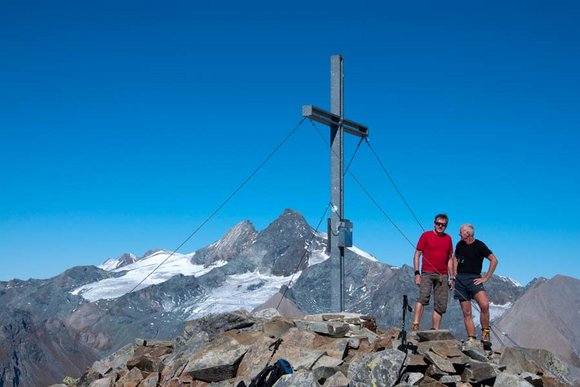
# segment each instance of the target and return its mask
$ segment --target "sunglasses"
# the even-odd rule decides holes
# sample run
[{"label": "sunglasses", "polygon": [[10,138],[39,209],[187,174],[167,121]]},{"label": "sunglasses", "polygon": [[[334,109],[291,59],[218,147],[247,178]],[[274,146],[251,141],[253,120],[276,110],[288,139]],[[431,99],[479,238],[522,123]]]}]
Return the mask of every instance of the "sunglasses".
[{"label": "sunglasses", "polygon": [[435,222],[435,224],[436,226],[445,227],[447,226],[447,223],[437,222]]}]

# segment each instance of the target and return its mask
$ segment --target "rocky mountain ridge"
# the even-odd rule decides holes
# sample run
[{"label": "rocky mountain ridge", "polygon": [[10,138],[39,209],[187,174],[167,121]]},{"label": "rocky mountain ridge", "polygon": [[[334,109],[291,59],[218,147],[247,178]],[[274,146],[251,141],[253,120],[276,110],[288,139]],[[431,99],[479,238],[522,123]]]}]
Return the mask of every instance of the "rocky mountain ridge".
[{"label": "rocky mountain ridge", "polygon": [[[64,373],[74,375],[64,359],[52,361],[51,347],[35,345],[36,337],[43,336],[65,356],[75,356],[79,359],[95,359],[115,351],[139,337],[162,340],[175,337],[181,332],[186,320],[198,318],[208,314],[235,310],[243,307],[251,311],[265,302],[283,286],[289,286],[284,299],[298,309],[311,314],[326,312],[329,303],[328,264],[324,235],[314,232],[298,212],[287,210],[265,229],[259,232],[248,222],[240,223],[214,243],[191,254],[182,255],[156,249],[139,258],[129,255],[108,262],[107,270],[91,267],[75,267],[49,280],[37,280],[0,282],[0,319],[3,323],[0,339],[0,382],[18,385],[38,385],[55,379],[50,376]],[[383,328],[400,325],[402,295],[407,294],[412,298],[416,291],[409,266],[398,268],[381,263],[356,248],[347,250],[346,272],[347,282],[346,306],[349,311],[376,316],[378,325]],[[497,304],[516,301],[525,289],[495,275],[490,282],[490,300]],[[459,336],[463,333],[461,314],[458,307],[451,299],[449,311],[444,320],[444,326]],[[137,268],[154,267],[169,254],[173,256],[161,268],[165,273],[157,272],[144,284],[131,293],[126,293],[150,271],[137,272]],[[114,296],[102,299],[86,300],[81,289],[99,287],[108,293],[117,288]],[[8,327],[27,326],[28,330],[20,330],[18,335]],[[188,275],[179,274],[187,271],[181,265],[187,265]],[[123,282],[125,291],[117,291]],[[426,319],[422,326],[429,327]]]},{"label": "rocky mountain ridge", "polygon": [[396,328],[385,330],[377,329],[374,317],[354,314],[310,315],[300,319],[293,319],[281,317],[265,318],[261,315],[241,311],[209,316],[188,322],[182,335],[173,341],[154,341],[139,339],[106,358],[96,361],[79,379],[67,378],[62,383],[51,387],[92,387],[105,386],[128,387],[211,386],[229,387],[249,385],[265,366],[281,359],[288,360],[294,371],[280,377],[275,386],[335,387],[398,386],[525,386],[570,386],[574,381],[570,379],[567,365],[548,351],[523,348],[507,348],[500,352],[487,350],[478,342],[461,343],[448,330],[412,332],[408,335]]}]

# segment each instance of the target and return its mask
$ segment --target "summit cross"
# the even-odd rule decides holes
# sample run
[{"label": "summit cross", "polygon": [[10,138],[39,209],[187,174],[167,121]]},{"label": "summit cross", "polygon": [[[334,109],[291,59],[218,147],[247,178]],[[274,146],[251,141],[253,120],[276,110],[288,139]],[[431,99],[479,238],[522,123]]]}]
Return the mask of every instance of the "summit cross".
[{"label": "summit cross", "polygon": [[352,246],[352,223],[344,218],[344,132],[360,137],[368,137],[368,128],[362,125],[344,118],[344,68],[342,55],[332,55],[331,60],[331,112],[326,111],[311,105],[302,105],[302,115],[308,118],[324,124],[330,127],[330,178],[331,214],[327,242],[330,247],[331,273],[331,312],[344,311],[344,251],[346,247]]}]

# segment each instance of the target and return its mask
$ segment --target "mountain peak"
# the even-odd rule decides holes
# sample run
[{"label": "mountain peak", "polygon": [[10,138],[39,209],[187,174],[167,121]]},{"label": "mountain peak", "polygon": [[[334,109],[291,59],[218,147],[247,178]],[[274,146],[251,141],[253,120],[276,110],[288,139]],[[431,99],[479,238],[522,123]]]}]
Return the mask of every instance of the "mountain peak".
[{"label": "mountain peak", "polygon": [[289,209],[285,209],[283,213],[266,228],[262,233],[276,232],[282,229],[289,230],[287,229],[293,228],[301,232],[307,231],[310,227],[307,222],[303,216],[300,212]]},{"label": "mountain peak", "polygon": [[198,250],[195,254],[192,259],[195,263],[209,265],[217,261],[228,261],[237,256],[254,243],[257,237],[258,233],[253,225],[250,221],[246,220],[239,223],[227,232],[222,238],[203,249]]},{"label": "mountain peak", "polygon": [[129,265],[137,261],[136,256],[130,253],[125,253],[115,259],[109,259],[98,267],[104,270],[109,271],[122,267]]}]

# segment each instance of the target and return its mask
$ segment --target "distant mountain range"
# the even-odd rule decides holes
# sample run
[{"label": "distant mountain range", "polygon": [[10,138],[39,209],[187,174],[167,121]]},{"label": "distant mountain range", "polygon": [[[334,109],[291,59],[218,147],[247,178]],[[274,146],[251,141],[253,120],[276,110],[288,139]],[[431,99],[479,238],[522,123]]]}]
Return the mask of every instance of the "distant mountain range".
[{"label": "distant mountain range", "polygon": [[[569,364],[580,370],[580,280],[558,274],[550,280],[540,279],[530,285],[527,292],[521,296],[517,302],[496,322],[495,326],[499,332],[504,332],[501,336],[492,337],[493,341],[498,345],[514,346],[514,344],[524,347],[546,349],[558,355]],[[580,378],[580,372],[575,375]]]},{"label": "distant mountain range", "polygon": [[[249,310],[283,302],[287,310],[300,311],[311,314],[329,311],[330,299],[329,260],[326,252],[326,236],[312,229],[297,211],[286,211],[265,229],[258,232],[249,221],[242,222],[234,227],[219,240],[190,254],[181,254],[159,249],[149,251],[141,258],[127,253],[98,267],[90,266],[74,267],[51,279],[0,282],[0,319],[2,326],[0,333],[0,385],[22,386],[51,384],[62,381],[63,375],[78,375],[95,360],[116,350],[138,337],[152,339],[169,339],[181,334],[185,321],[212,313],[232,311],[243,308]],[[371,255],[356,248],[349,248],[346,253],[345,305],[347,311],[374,315],[381,327],[400,326],[402,322],[402,298],[405,293],[413,301],[417,291],[413,281],[413,271],[410,266],[396,267],[379,262]],[[507,278],[494,276],[486,285],[495,318],[505,313],[502,323],[506,332],[520,323],[511,323],[510,311],[536,303],[535,296],[529,296],[550,283],[545,281],[536,282],[524,287]],[[465,337],[461,312],[456,302],[451,300],[442,324],[460,337]],[[562,333],[562,340],[572,335],[564,329],[573,330],[574,313],[559,324],[552,324],[551,329]],[[580,341],[575,337],[566,347],[569,353],[579,354]],[[578,281],[571,279],[570,292],[575,295],[577,313]],[[422,326],[428,327],[431,313],[427,308]],[[283,300],[278,291],[285,288]],[[546,301],[553,307],[557,302]]]}]

